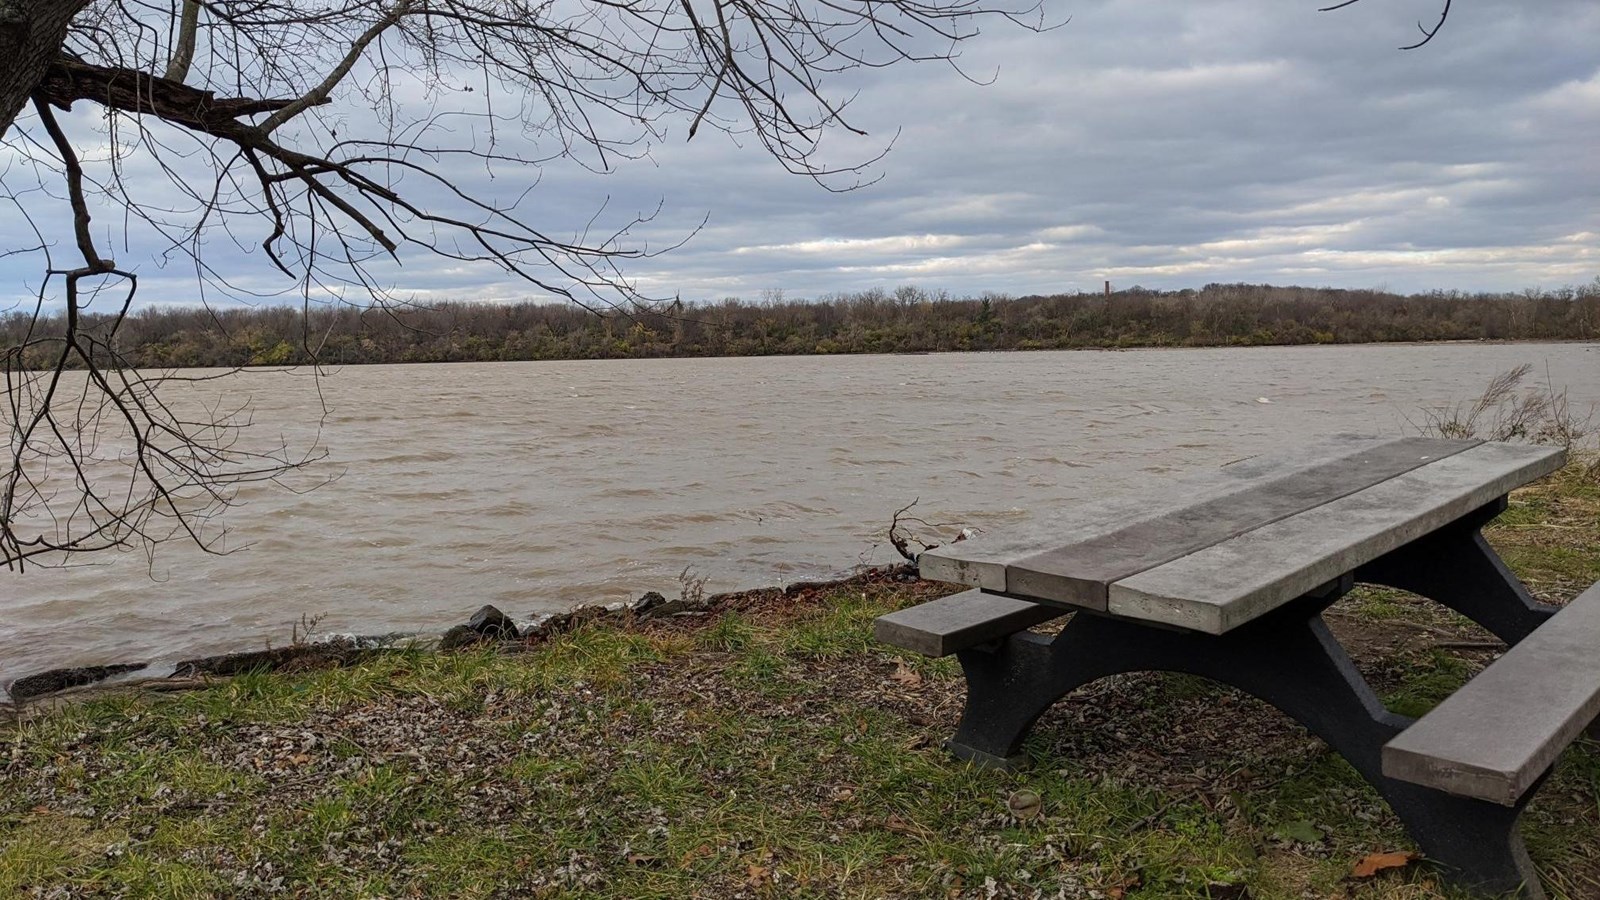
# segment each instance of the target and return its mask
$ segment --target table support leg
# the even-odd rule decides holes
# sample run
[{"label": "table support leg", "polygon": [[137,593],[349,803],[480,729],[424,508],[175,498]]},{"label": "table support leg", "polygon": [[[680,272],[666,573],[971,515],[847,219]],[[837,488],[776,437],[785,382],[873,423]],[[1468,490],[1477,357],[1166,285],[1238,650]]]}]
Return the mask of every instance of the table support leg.
[{"label": "table support leg", "polygon": [[1412,721],[1387,711],[1319,616],[1330,599],[1307,597],[1222,636],[1160,629],[1086,613],[1076,614],[1056,637],[1020,632],[990,650],[972,649],[958,654],[970,687],[964,716],[948,748],[957,756],[985,765],[1009,766],[1023,763],[1022,742],[1035,722],[1058,699],[1077,687],[1111,674],[1151,670],[1179,672],[1211,678],[1262,699],[1303,724],[1348,760],[1394,809],[1425,854],[1443,867],[1447,877],[1463,885],[1499,894],[1521,889],[1525,898],[1543,897],[1515,824],[1521,810],[1453,796],[1384,777],[1381,770],[1381,747]]},{"label": "table support leg", "polygon": [[1520,641],[1554,615],[1558,608],[1535,601],[1481,534],[1480,527],[1504,509],[1504,498],[1448,527],[1409,544],[1363,566],[1355,571],[1355,581],[1394,587],[1429,598],[1468,617],[1510,645]]},{"label": "table support leg", "polygon": [[[1359,568],[1354,574],[1356,581],[1398,588],[1431,599],[1466,616],[1509,645],[1516,644],[1554,615],[1559,607],[1536,601],[1478,530],[1505,509],[1505,497],[1447,528],[1399,549]],[[1585,729],[1590,739],[1600,741],[1600,719]]]}]

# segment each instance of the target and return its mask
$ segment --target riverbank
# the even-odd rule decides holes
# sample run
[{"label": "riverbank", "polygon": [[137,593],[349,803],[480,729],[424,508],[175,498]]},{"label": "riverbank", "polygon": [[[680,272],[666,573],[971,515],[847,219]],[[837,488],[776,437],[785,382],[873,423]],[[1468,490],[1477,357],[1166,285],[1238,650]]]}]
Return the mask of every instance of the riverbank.
[{"label": "riverbank", "polygon": [[[391,651],[301,671],[245,674],[179,692],[113,691],[0,727],[0,895],[263,896],[993,897],[1442,898],[1428,869],[1415,863],[1356,878],[1351,870],[1373,854],[1411,848],[1396,820],[1359,778],[1323,745],[1261,704],[1196,679],[1144,674],[1104,680],[1049,713],[1029,747],[1033,768],[1017,774],[970,770],[938,749],[959,714],[962,688],[955,664],[902,655],[870,641],[873,617],[949,589],[884,571],[829,586],[725,595],[698,614],[587,624],[540,638],[446,653]],[[1494,643],[1455,617],[1398,592],[1362,589],[1338,603],[1329,620],[1375,687],[1398,712],[1419,713],[1493,657]],[[1538,597],[1563,602],[1600,577],[1600,488],[1574,468],[1516,495],[1489,537]],[[1594,898],[1600,890],[1600,753],[1591,743],[1571,750],[1524,817],[1530,849],[1555,897]]]}]

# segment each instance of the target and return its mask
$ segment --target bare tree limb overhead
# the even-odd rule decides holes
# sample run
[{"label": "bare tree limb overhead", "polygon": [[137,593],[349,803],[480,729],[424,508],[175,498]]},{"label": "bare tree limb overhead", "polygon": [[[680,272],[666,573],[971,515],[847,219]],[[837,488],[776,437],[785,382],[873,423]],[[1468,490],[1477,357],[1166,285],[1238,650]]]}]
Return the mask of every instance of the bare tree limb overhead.
[{"label": "bare tree limb overhead", "polygon": [[[539,167],[561,160],[602,174],[662,143],[716,129],[758,146],[787,170],[837,192],[867,184],[893,136],[849,160],[822,154],[826,133],[866,134],[851,118],[850,93],[833,87],[844,73],[923,60],[958,66],[959,48],[989,22],[1044,28],[1037,0],[0,0],[0,136],[11,160],[0,172],[0,204],[28,223],[36,240],[0,251],[39,259],[37,290],[11,312],[28,318],[18,340],[1,348],[7,385],[0,423],[10,437],[0,484],[0,562],[12,567],[110,548],[147,547],[173,535],[224,550],[217,518],[245,482],[282,478],[319,456],[314,448],[260,447],[244,439],[248,409],[193,409],[188,389],[214,376],[136,370],[118,348],[118,330],[135,305],[140,262],[112,259],[108,248],[156,243],[162,261],[193,268],[197,298],[295,298],[302,307],[348,299],[380,307],[400,301],[384,268],[419,256],[499,269],[537,295],[570,300],[602,315],[638,311],[655,303],[628,277],[629,265],[676,246],[650,246],[635,236],[655,211],[626,212],[565,229],[538,200]],[[231,273],[216,248],[263,253],[279,280],[263,284]],[[297,356],[317,359],[318,336],[307,326]],[[461,175],[467,166],[496,178],[491,187]]]},{"label": "bare tree limb overhead", "polygon": [[[1407,50],[1417,49],[1427,44],[1436,36],[1447,20],[1451,11],[1452,0],[1442,0],[1439,17],[1431,28],[1419,21],[1416,26],[1423,37],[1412,43],[1402,46],[1398,49]],[[1343,0],[1318,10],[1324,12],[1336,11],[1356,4],[1361,0]]]}]

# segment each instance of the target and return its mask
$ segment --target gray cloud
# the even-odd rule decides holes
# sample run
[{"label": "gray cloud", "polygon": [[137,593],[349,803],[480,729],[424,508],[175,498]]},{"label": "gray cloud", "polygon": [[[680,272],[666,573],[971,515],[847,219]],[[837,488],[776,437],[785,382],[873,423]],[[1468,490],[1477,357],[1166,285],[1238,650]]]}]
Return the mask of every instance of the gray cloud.
[{"label": "gray cloud", "polygon": [[[686,245],[627,269],[647,292],[698,299],[782,289],[793,297],[907,283],[959,293],[1092,290],[1102,278],[1160,288],[1233,281],[1428,288],[1507,289],[1586,282],[1600,274],[1600,171],[1594,149],[1600,142],[1600,8],[1579,0],[1526,5],[1504,0],[1460,2],[1437,40],[1416,52],[1395,50],[1438,13],[1434,0],[1358,5],[1322,15],[1311,4],[1229,0],[1205,5],[1083,0],[1051,7],[1072,22],[1040,36],[993,28],[963,51],[961,67],[988,85],[973,84],[948,66],[928,65],[858,73],[836,87],[858,96],[850,111],[869,139],[830,135],[823,148],[827,161],[857,162],[894,137],[893,151],[871,171],[881,179],[857,191],[834,195],[785,172],[750,143],[707,132],[686,143],[680,125],[641,160],[621,162],[605,177],[557,162],[543,166],[526,208],[555,234],[571,234],[604,203],[601,228],[662,208],[630,236],[655,248],[670,246],[705,224]],[[415,254],[378,270],[389,285],[427,297],[518,298],[534,293],[503,273]],[[218,236],[207,249],[242,285],[279,288],[247,235],[234,246]],[[193,274],[151,263],[144,291],[152,301],[193,297]],[[460,173],[474,187],[508,195],[527,187],[528,174],[503,169],[492,183],[481,170]],[[41,224],[60,227],[59,202],[31,194]],[[0,241],[32,242],[15,217],[0,213]],[[12,284],[33,277],[25,260],[0,260]],[[133,238],[130,253],[149,253],[150,242]]]}]

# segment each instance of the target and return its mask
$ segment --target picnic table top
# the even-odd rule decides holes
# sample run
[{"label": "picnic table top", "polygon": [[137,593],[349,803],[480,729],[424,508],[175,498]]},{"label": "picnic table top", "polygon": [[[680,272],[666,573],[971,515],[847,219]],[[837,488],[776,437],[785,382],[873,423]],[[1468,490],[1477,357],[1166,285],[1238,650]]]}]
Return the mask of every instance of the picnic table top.
[{"label": "picnic table top", "polygon": [[1017,531],[987,535],[931,549],[918,560],[923,577],[971,585],[1025,600],[1081,608],[1216,634],[1230,630],[1449,523],[1564,465],[1566,452],[1558,448],[1478,441],[1423,438],[1377,438],[1337,435],[1287,453],[1255,457],[1131,495],[1075,505]]}]

